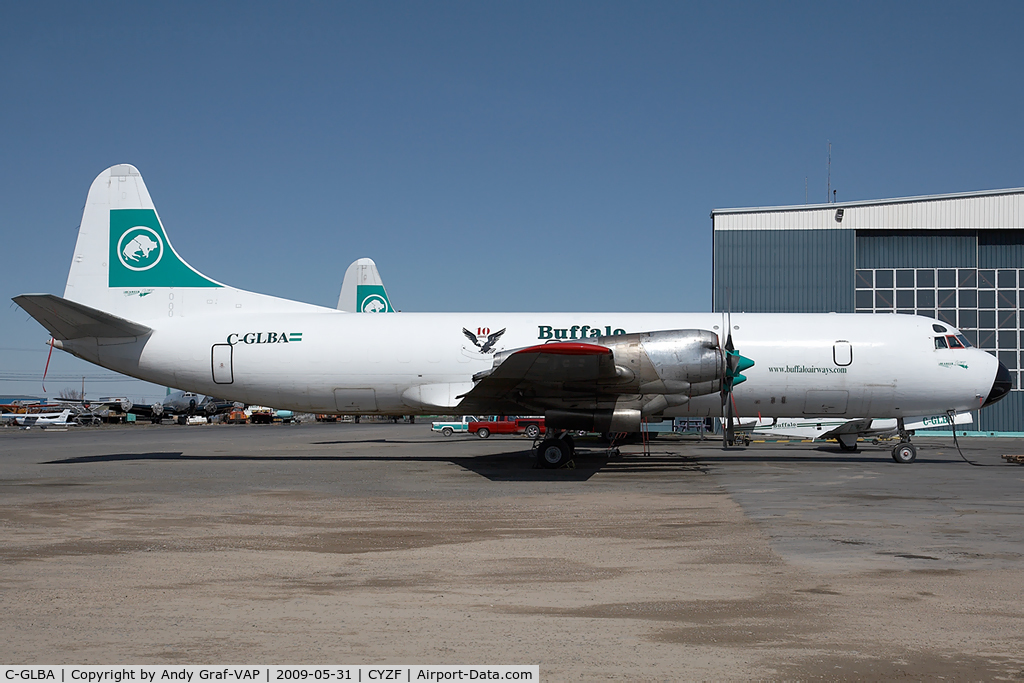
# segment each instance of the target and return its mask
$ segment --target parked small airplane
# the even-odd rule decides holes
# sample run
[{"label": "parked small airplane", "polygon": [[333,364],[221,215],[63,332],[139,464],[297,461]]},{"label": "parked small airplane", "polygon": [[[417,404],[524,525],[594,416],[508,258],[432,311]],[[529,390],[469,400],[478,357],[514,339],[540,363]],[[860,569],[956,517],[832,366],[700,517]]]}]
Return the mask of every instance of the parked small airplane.
[{"label": "parked small airplane", "polygon": [[198,414],[211,416],[230,411],[239,404],[236,402],[226,401],[208,396],[205,397],[193,392],[175,391],[168,394],[163,401],[150,404],[143,404],[131,405],[126,411],[158,422],[165,417],[174,417],[185,418]]},{"label": "parked small airplane", "polygon": [[0,415],[0,420],[11,421],[25,429],[29,429],[35,425],[42,428],[53,427],[64,427],[77,425],[74,421],[67,421],[72,412],[71,409],[66,408],[61,412],[23,414],[15,413],[7,413]]},{"label": "parked small airplane", "polygon": [[[787,437],[818,440],[836,440],[841,450],[852,452],[858,449],[857,443],[859,438],[890,438],[899,435],[899,425],[897,419],[847,418],[736,418],[736,430],[748,440],[749,435],[765,437]],[[949,427],[949,416],[943,415],[904,418],[903,429],[908,432],[926,428]],[[973,424],[972,413],[956,413],[953,419],[955,425]]]},{"label": "parked small airplane", "polygon": [[[782,417],[867,415],[898,420],[901,437],[892,458],[909,463],[917,457],[902,416],[965,412],[999,401],[1011,388],[1009,371],[992,355],[969,346],[954,327],[920,316],[851,314],[590,313],[406,313],[359,315],[237,289],[212,280],[187,264],[173,249],[137,168],[119,164],[100,173],[90,188],[63,297],[30,293],[13,299],[52,334],[55,347],[106,368],[145,380],[245,402],[313,413],[408,415],[445,414],[544,415],[548,433],[538,448],[540,464],[556,468],[574,453],[569,431],[635,432],[644,418],[735,416],[767,413]],[[216,173],[202,175],[208,192],[220,189]]]}]

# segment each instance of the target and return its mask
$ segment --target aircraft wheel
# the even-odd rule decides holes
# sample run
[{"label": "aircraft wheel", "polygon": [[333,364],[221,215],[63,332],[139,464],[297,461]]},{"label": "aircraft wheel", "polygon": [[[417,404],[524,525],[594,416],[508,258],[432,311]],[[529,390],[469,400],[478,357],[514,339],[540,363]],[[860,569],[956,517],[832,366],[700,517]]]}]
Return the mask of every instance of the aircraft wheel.
[{"label": "aircraft wheel", "polygon": [[540,433],[539,426],[535,424],[528,424],[525,429],[525,435],[529,438],[534,439],[538,437]]},{"label": "aircraft wheel", "polygon": [[892,449],[892,457],[895,462],[902,464],[912,463],[916,458],[916,448],[909,442],[902,442]]},{"label": "aircraft wheel", "polygon": [[490,435],[490,431],[486,428],[480,428],[477,433],[477,436],[482,439],[487,439]]},{"label": "aircraft wheel", "polygon": [[563,439],[546,439],[540,445],[538,449],[539,462],[545,468],[554,469],[562,466],[571,458],[571,451],[569,446]]},{"label": "aircraft wheel", "polygon": [[441,431],[442,435],[446,437],[450,437],[453,433],[453,432],[452,428],[448,427],[444,427]]}]

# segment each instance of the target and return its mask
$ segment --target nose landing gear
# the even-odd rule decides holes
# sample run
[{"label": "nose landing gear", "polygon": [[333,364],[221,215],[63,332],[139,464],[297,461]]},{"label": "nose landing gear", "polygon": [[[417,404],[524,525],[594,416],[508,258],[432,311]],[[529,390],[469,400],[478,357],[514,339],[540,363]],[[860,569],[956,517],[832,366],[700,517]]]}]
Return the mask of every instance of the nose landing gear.
[{"label": "nose landing gear", "polygon": [[916,458],[916,448],[908,441],[906,442],[902,442],[893,448],[892,453],[892,458],[896,463],[905,464],[913,462]]},{"label": "nose landing gear", "polygon": [[908,464],[914,462],[917,454],[916,449],[910,441],[911,434],[905,429],[903,418],[898,418],[897,423],[899,432],[900,442],[892,450],[892,458],[896,463],[903,464]]}]

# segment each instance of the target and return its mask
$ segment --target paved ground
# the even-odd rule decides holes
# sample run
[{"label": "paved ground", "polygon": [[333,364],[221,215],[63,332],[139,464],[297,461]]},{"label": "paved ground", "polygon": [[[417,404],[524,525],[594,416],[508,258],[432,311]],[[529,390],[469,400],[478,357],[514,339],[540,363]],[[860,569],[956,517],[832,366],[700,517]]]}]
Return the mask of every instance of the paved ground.
[{"label": "paved ground", "polygon": [[1024,572],[1024,467],[1001,463],[1002,453],[1024,453],[1024,442],[974,439],[961,444],[978,468],[964,463],[948,440],[920,439],[918,463],[897,466],[881,448],[852,455],[814,444],[765,444],[724,452],[717,443],[657,442],[651,457],[580,452],[576,469],[533,470],[524,439],[434,436],[425,425],[318,424],[295,426],[142,426],[59,432],[0,430],[0,663],[540,663],[543,680],[826,679],[935,678],[989,680],[1024,678]]}]

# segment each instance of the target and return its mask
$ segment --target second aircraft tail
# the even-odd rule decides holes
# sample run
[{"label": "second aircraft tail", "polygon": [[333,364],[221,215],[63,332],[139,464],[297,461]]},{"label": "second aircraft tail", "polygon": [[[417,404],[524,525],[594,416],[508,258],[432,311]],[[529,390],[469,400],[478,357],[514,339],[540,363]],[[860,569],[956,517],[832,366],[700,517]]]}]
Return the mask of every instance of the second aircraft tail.
[{"label": "second aircraft tail", "polygon": [[394,312],[381,278],[374,261],[368,258],[360,258],[350,265],[345,274],[337,307],[338,310],[350,312],[379,313]]}]

